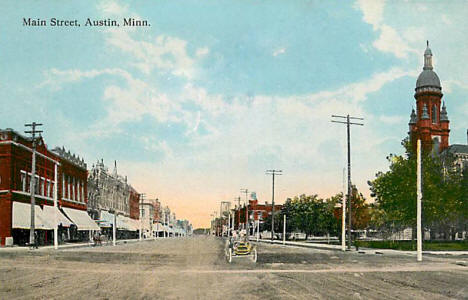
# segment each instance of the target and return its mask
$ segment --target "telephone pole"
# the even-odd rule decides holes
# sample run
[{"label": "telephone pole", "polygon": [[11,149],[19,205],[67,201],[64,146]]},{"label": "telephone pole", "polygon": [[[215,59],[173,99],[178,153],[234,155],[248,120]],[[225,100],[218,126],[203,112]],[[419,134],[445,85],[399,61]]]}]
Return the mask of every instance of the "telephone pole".
[{"label": "telephone pole", "polygon": [[[238,221],[238,225],[237,230],[239,230],[240,222],[240,205],[241,197],[237,196],[239,197],[235,197],[234,200],[238,202],[237,209],[237,210],[235,210],[234,211],[234,218],[233,231],[235,228],[235,224],[236,220],[239,220]],[[238,209],[239,213],[239,218],[237,219],[237,211]]]},{"label": "telephone pole", "polygon": [[142,239],[143,221],[143,214],[144,212],[143,207],[143,203],[145,195],[145,193],[141,193],[140,196],[140,225],[139,238],[140,242]]},{"label": "telephone pole", "polygon": [[248,202],[248,189],[240,189],[241,193],[245,193],[246,199],[245,198],[246,204],[246,236],[248,242],[249,240],[249,236],[250,234],[249,229],[250,231],[249,225],[249,221]]},{"label": "telephone pole", "polygon": [[272,231],[271,239],[272,243],[274,239],[274,211],[275,209],[274,198],[275,176],[278,175],[282,175],[282,170],[276,170],[272,169],[274,170],[266,170],[266,175],[272,175],[272,226],[271,233]]},{"label": "telephone pole", "polygon": [[234,200],[237,201],[238,201],[238,206],[240,209],[240,205],[241,197],[235,197]]},{"label": "telephone pole", "polygon": [[351,213],[351,196],[352,192],[351,179],[351,159],[350,136],[350,125],[357,125],[362,126],[365,124],[359,123],[354,123],[349,120],[364,120],[363,118],[357,117],[351,117],[349,114],[345,116],[333,115],[332,114],[332,118],[339,118],[346,119],[346,121],[341,121],[331,120],[331,122],[339,123],[347,125],[347,155],[348,177],[348,196],[347,194],[348,202],[348,249],[351,250],[351,228],[352,224]]},{"label": "telephone pole", "polygon": [[29,242],[30,246],[32,245],[37,246],[37,242],[35,238],[35,187],[36,153],[36,134],[40,134],[44,131],[38,130],[35,128],[41,126],[44,124],[33,122],[29,124],[25,124],[26,127],[30,127],[33,129],[24,132],[30,134],[31,134],[32,140],[32,164],[31,173],[30,188],[31,210],[30,233],[30,237]]}]

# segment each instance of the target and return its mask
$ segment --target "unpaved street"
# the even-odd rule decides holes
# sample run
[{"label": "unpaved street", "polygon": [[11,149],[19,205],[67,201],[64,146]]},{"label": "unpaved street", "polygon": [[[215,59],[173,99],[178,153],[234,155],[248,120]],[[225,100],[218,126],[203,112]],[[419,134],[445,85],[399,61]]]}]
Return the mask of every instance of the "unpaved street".
[{"label": "unpaved street", "polygon": [[468,267],[457,265],[457,261],[468,258],[425,257],[422,263],[416,263],[414,257],[407,255],[387,255],[344,253],[336,251],[295,248],[264,244],[258,245],[259,257],[257,265],[248,260],[236,260],[229,265],[223,257],[223,240],[215,238],[202,236],[193,238],[163,239],[111,246],[78,248],[58,251],[50,250],[19,251],[3,249],[0,253],[0,299],[216,299],[410,299],[468,299]]}]

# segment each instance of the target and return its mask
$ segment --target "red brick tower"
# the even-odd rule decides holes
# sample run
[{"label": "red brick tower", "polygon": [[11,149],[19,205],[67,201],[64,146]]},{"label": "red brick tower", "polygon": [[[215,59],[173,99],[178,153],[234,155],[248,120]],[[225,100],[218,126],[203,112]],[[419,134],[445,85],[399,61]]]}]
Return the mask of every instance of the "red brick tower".
[{"label": "red brick tower", "polygon": [[427,47],[424,53],[424,65],[423,70],[417,79],[415,91],[416,107],[416,111],[412,110],[409,126],[409,134],[413,148],[415,151],[417,139],[421,139],[423,151],[428,152],[432,151],[435,155],[449,147],[449,121],[447,115],[445,104],[440,102],[443,96],[441,90],[441,86],[439,78],[433,70],[432,61],[432,52],[427,41]]}]

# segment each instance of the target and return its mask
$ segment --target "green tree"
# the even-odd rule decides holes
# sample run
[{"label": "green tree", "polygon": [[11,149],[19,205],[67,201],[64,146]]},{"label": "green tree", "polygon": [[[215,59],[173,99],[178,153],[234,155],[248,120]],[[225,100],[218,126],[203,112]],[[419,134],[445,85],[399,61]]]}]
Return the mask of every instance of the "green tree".
[{"label": "green tree", "polygon": [[295,229],[305,233],[307,237],[311,235],[321,235],[335,231],[336,231],[336,222],[333,213],[333,205],[315,195],[311,195],[307,196],[303,194],[287,200],[283,208],[283,212],[287,217],[287,224],[288,230],[294,231]]},{"label": "green tree", "polygon": [[[387,158],[390,164],[389,171],[376,173],[376,178],[369,183],[373,196],[376,200],[376,208],[379,212],[379,216],[384,219],[378,222],[374,219],[374,224],[380,223],[384,227],[396,229],[407,227],[414,227],[416,223],[416,156],[412,151],[409,141],[405,139],[402,143],[406,150],[405,155],[391,155]],[[462,185],[462,175],[453,168],[451,157],[434,156],[430,153],[424,153],[422,157],[423,197],[423,226],[432,231],[438,231],[446,233],[453,231],[463,216]]]}]

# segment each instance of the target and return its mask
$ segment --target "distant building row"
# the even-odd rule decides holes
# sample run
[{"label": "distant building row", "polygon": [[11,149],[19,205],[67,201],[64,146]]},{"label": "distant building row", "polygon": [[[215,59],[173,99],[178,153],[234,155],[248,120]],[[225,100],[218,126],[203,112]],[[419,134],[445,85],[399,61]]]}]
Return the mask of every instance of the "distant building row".
[{"label": "distant building row", "polygon": [[[35,194],[35,226],[37,239],[40,244],[53,244],[53,228],[58,226],[59,242],[88,240],[94,231],[100,231],[110,238],[114,222],[118,233],[117,238],[136,238],[141,230],[147,236],[178,236],[185,235],[191,231],[191,226],[188,221],[178,221],[167,207],[162,208],[158,200],[142,201],[139,193],[127,182],[128,178],[118,175],[116,163],[113,172],[109,172],[102,159],[93,165],[88,175],[87,166],[83,159],[62,147],[49,150],[41,137],[36,139]],[[0,130],[0,245],[28,244],[31,224],[31,196],[32,138],[25,137],[11,129]],[[56,193],[58,209],[53,206],[55,192]],[[53,224],[57,214],[57,224]]]},{"label": "distant building row", "polygon": [[[267,202],[263,204],[259,203],[254,192],[252,193],[247,205],[239,203],[232,209],[229,207],[228,202],[221,202],[220,216],[216,218],[212,221],[211,228],[212,234],[219,236],[227,235],[228,230],[241,231],[245,231],[248,227],[250,236],[251,235],[255,235],[257,231],[270,230],[270,228],[265,228],[265,222],[268,217],[271,217],[273,206]],[[275,212],[281,211],[283,205],[275,204]],[[248,226],[246,221],[248,219]]]}]

